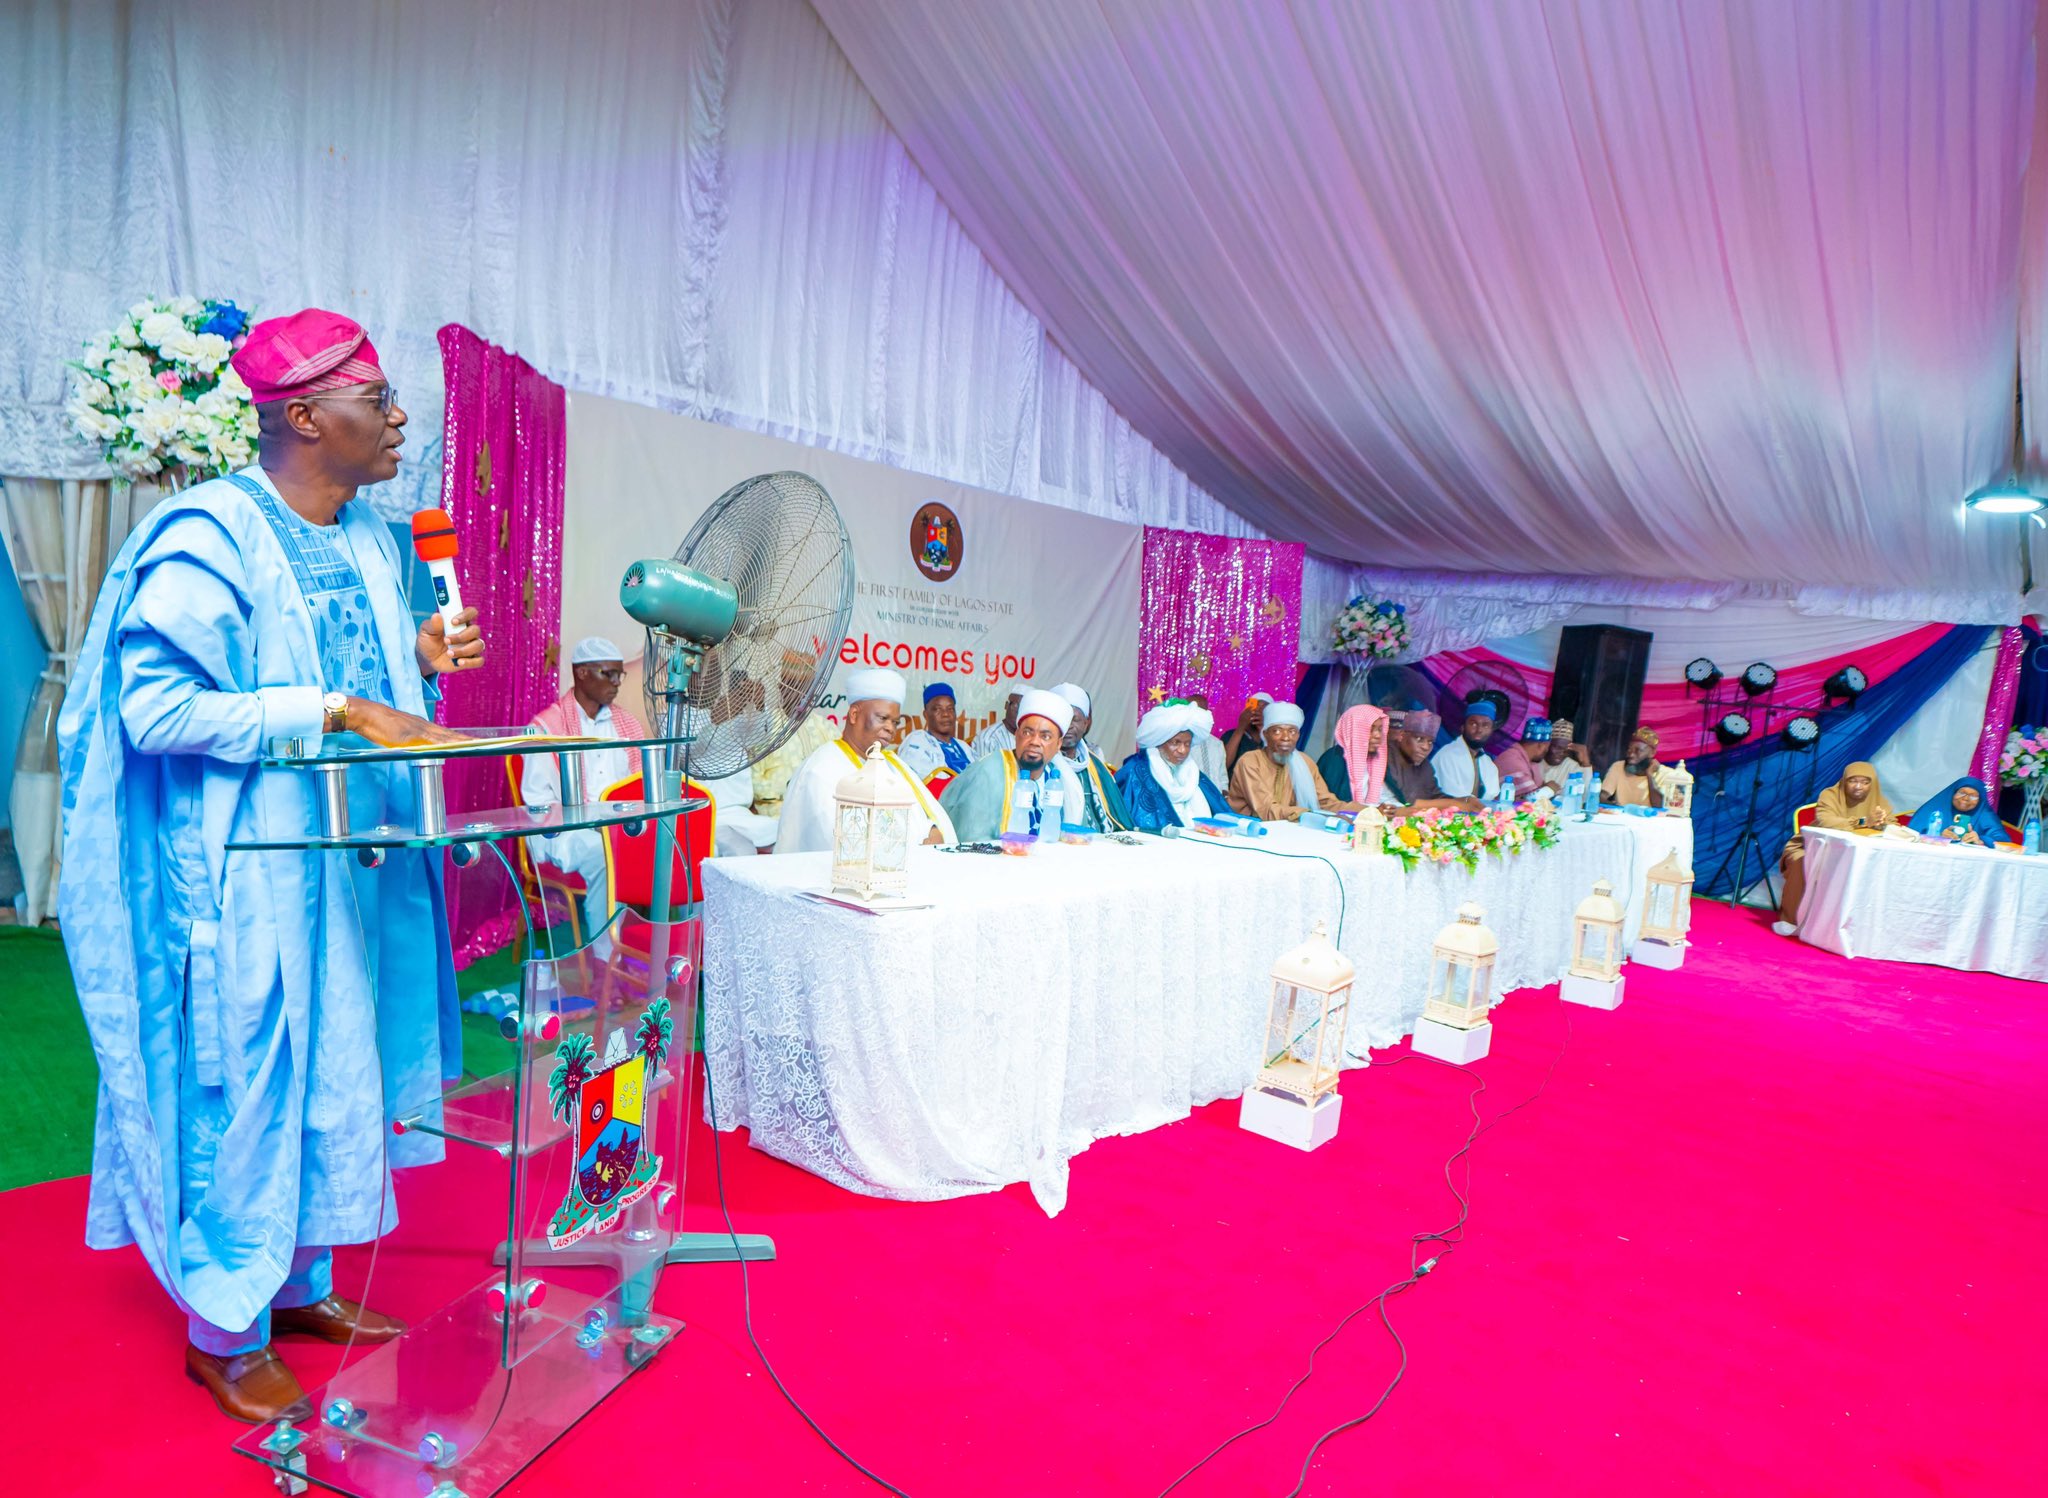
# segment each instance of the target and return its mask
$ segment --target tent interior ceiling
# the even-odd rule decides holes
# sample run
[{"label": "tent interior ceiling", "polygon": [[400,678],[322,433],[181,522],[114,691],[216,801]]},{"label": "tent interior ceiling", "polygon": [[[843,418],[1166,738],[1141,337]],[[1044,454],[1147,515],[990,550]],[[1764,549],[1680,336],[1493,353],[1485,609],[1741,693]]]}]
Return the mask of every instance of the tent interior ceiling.
[{"label": "tent interior ceiling", "polygon": [[1929,618],[1966,612],[1959,595],[2014,597],[2019,573],[2013,524],[1963,516],[1958,500],[2009,464],[2016,367],[2041,360],[2032,289],[2044,236],[2022,234],[2035,114],[2035,0],[1886,5],[1450,5],[1203,0],[1017,5],[1008,0],[813,0],[861,79],[970,235],[1108,400],[1194,479],[1261,529],[1342,559],[1392,566],[1816,587],[1925,596]]}]

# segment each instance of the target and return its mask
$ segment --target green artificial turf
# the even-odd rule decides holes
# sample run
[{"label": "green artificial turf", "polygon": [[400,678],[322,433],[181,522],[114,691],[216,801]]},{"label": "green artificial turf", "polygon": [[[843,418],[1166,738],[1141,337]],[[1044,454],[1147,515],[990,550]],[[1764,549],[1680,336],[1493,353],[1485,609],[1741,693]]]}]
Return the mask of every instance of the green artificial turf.
[{"label": "green artificial turf", "polygon": [[[0,1190],[85,1173],[90,1169],[98,1073],[77,1001],[61,937],[55,931],[0,927],[0,1098]],[[463,1014],[463,1065],[471,1076],[492,1075],[510,1068],[515,1052],[488,1016]],[[456,976],[464,997],[486,988],[519,988],[518,966],[509,948],[483,958]]]}]

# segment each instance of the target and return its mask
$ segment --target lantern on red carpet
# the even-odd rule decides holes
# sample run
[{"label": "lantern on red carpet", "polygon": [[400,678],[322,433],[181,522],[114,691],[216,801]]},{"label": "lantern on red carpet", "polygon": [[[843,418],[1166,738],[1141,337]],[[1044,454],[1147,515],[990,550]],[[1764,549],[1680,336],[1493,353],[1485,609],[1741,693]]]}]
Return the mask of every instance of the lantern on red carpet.
[{"label": "lantern on red carpet", "polygon": [[1272,970],[1272,990],[1261,1066],[1255,1087],[1245,1094],[1240,1113],[1241,1127],[1308,1151],[1335,1135],[1341,1103],[1337,1088],[1343,1054],[1354,966],[1329,940],[1325,926],[1318,921],[1307,941],[1279,958]]},{"label": "lantern on red carpet", "polygon": [[1580,903],[1574,914],[1573,950],[1569,974],[1609,983],[1620,973],[1625,910],[1612,896],[1612,886],[1605,879],[1595,882],[1592,894]]},{"label": "lantern on red carpet", "polygon": [[1685,767],[1685,762],[1681,759],[1675,767],[1664,772],[1660,785],[1663,815],[1690,818],[1695,778]]},{"label": "lantern on red carpet", "polygon": [[1690,919],[1690,894],[1694,879],[1694,872],[1678,859],[1675,848],[1647,872],[1645,916],[1641,932],[1641,939],[1669,946],[1682,946],[1687,942]]},{"label": "lantern on red carpet", "polygon": [[1490,1013],[1498,940],[1483,924],[1484,909],[1471,901],[1460,907],[1457,920],[1440,932],[1433,943],[1431,979],[1424,1006],[1424,1018],[1458,1029],[1471,1029],[1486,1022]]},{"label": "lantern on red carpet", "polygon": [[870,746],[862,764],[838,783],[834,792],[834,837],[832,889],[866,901],[903,898],[907,892],[907,862],[913,798],[905,782],[881,756],[878,746]]}]

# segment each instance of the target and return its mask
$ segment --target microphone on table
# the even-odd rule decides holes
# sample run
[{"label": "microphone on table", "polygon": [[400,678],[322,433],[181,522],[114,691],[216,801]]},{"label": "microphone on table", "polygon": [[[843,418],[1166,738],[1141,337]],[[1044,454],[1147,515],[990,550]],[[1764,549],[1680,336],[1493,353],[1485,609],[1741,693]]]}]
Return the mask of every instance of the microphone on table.
[{"label": "microphone on table", "polygon": [[455,620],[463,609],[453,563],[458,551],[457,535],[452,520],[445,510],[436,508],[419,511],[412,516],[411,524],[415,553],[426,564],[432,584],[437,609],[443,620],[445,629],[451,636],[456,627]]}]

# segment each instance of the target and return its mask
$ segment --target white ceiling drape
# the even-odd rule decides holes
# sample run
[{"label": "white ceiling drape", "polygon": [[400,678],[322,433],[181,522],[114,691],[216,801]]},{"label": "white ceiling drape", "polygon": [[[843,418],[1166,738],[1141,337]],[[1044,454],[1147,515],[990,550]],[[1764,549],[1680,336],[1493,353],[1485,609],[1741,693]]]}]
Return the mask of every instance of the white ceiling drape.
[{"label": "white ceiling drape", "polygon": [[2005,465],[2011,439],[2024,187],[2033,117],[2035,1],[1450,5],[1397,0],[1121,0],[1021,6],[1009,0],[814,0],[816,8],[938,191],[1087,377],[1197,482],[1266,531],[1368,564],[1806,587],[1840,607],[1904,617],[2012,617],[2017,579],[2011,528],[1964,521],[1956,501]]},{"label": "white ceiling drape", "polygon": [[[1247,529],[1134,430],[1053,346],[919,171],[805,0],[446,0],[279,6],[266,0],[25,0],[0,12],[0,347],[0,472],[91,476],[99,465],[63,419],[67,358],[131,302],[154,293],[230,297],[264,316],[314,303],[344,309],[368,325],[424,440],[442,425],[438,327],[461,321],[570,385],[1112,518],[1224,532]],[[438,480],[432,462],[412,462],[381,507],[403,514]],[[711,498],[678,476],[679,529]]]}]

